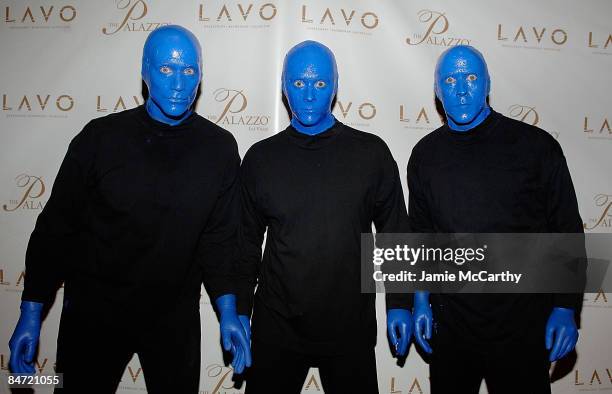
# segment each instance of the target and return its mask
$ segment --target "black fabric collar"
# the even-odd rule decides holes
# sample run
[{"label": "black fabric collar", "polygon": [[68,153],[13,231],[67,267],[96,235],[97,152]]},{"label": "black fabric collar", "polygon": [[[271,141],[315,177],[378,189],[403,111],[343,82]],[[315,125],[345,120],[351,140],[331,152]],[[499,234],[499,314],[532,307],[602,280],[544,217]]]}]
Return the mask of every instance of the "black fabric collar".
[{"label": "black fabric collar", "polygon": [[136,116],[140,123],[144,125],[146,130],[158,136],[165,137],[174,137],[179,136],[193,129],[193,123],[200,116],[194,111],[182,122],[180,124],[173,126],[160,122],[152,118],[148,113],[144,104],[136,108]]},{"label": "black fabric collar", "polygon": [[335,123],[328,129],[321,133],[314,135],[310,135],[297,131],[293,126],[289,125],[283,132],[291,142],[296,144],[306,149],[319,149],[334,141],[337,136],[342,133],[345,125],[336,119]]}]

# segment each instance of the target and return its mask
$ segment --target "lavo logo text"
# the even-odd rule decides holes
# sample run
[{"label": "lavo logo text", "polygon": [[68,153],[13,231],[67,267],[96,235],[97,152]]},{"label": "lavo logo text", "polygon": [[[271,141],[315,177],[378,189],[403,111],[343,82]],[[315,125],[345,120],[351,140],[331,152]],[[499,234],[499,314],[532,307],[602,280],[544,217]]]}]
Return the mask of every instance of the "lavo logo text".
[{"label": "lavo logo text", "polygon": [[[357,24],[361,25],[364,29],[375,29],[379,24],[379,16],[373,12],[369,11],[357,13],[357,11],[353,9],[346,9],[342,8],[338,9],[327,8],[320,14],[310,14],[307,5],[302,5],[301,22],[304,23],[314,23],[314,18],[316,17],[320,25],[330,24],[330,25],[334,26],[338,23],[340,25],[344,24],[348,27]],[[318,15],[321,15],[319,19]]]},{"label": "lavo logo text", "polygon": [[47,23],[55,21],[58,22],[71,22],[76,18],[77,12],[75,7],[71,5],[65,5],[61,7],[51,5],[47,7],[43,5],[38,7],[34,7],[26,6],[25,9],[21,8],[16,10],[10,6],[5,6],[4,18],[4,22],[9,23]]}]

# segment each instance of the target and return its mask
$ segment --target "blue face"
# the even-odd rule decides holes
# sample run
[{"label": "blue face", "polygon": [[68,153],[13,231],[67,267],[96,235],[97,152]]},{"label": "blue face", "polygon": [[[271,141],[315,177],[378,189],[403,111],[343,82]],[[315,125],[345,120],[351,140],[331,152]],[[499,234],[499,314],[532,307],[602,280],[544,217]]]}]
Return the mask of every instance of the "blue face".
[{"label": "blue face", "polygon": [[283,68],[282,85],[284,94],[287,98],[292,114],[292,125],[299,131],[309,134],[316,134],[326,130],[335,123],[335,119],[331,113],[331,105],[337,90],[338,78],[337,68],[334,55],[326,46],[314,41],[304,41],[291,49],[286,55]]},{"label": "blue face", "polygon": [[490,109],[486,101],[490,88],[490,81],[486,63],[480,52],[470,46],[456,46],[444,52],[438,60],[435,73],[435,89],[436,95],[443,105],[446,114],[449,127],[457,131],[464,131],[472,129],[482,122],[490,114]]},{"label": "blue face", "polygon": [[151,117],[161,122],[173,125],[177,124],[190,115],[201,78],[201,50],[197,38],[188,30],[179,26],[172,25],[161,27],[153,31],[146,40],[143,52],[142,71],[142,77],[148,88],[149,94],[146,107]]}]

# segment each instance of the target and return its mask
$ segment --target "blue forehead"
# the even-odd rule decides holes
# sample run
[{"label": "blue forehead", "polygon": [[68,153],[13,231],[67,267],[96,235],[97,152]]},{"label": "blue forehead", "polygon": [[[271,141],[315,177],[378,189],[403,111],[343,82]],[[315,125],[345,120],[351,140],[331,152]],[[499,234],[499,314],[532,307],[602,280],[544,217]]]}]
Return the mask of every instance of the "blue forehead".
[{"label": "blue forehead", "polygon": [[322,44],[314,41],[304,41],[291,49],[287,54],[284,61],[283,72],[283,79],[290,79],[300,78],[305,79],[320,79],[337,80],[337,68],[335,58],[333,54],[329,48]]},{"label": "blue forehead", "polygon": [[457,73],[475,73],[488,76],[488,71],[486,63],[481,53],[473,47],[464,45],[458,45],[447,50],[439,57],[436,67],[436,82],[447,75]]},{"label": "blue forehead", "polygon": [[143,51],[143,64],[148,63],[172,62],[179,63],[185,63],[191,65],[201,65],[201,48],[198,40],[190,31],[180,26],[172,25],[161,27],[153,31],[148,37],[145,43]]}]

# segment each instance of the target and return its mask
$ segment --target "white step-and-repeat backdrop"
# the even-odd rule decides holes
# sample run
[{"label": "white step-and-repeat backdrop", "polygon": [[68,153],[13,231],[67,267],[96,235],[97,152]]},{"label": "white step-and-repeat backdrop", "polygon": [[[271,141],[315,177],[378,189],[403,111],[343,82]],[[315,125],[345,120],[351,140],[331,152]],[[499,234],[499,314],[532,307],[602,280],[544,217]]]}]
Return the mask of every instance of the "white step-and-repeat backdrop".
[{"label": "white step-and-repeat backdrop", "polygon": [[[235,134],[242,156],[253,143],[285,129],[289,118],[281,100],[280,79],[283,56],[290,47],[305,39],[317,40],[329,46],[336,55],[340,77],[335,117],[353,127],[379,135],[388,143],[404,176],[411,149],[419,139],[441,125],[433,94],[433,70],[438,55],[449,46],[468,43],[482,51],[488,63],[492,81],[491,104],[496,111],[548,130],[563,146],[572,175],[586,232],[610,232],[612,228],[612,2],[608,0],[491,1],[487,0],[379,0],[203,0],[173,1],[151,0],[0,0],[1,97],[0,122],[0,366],[6,374],[9,354],[7,343],[18,318],[23,279],[25,248],[36,217],[44,206],[69,141],[88,120],[142,104],[140,69],[141,50],[148,32],[164,24],[179,24],[191,29],[202,42],[204,57],[204,79],[196,111]],[[582,329],[575,359],[552,367],[554,394],[612,391],[612,293],[585,294]],[[377,347],[380,391],[387,394],[429,393],[428,368],[413,347],[405,365],[399,367],[389,353],[386,341],[383,299],[378,297],[379,343]],[[203,327],[201,393],[242,393],[245,387],[233,388],[230,369],[222,364],[218,338],[218,326],[208,299],[204,294],[201,309]],[[61,294],[43,326],[37,369],[42,373],[53,372]],[[118,392],[145,391],[142,371],[136,356],[127,367]],[[316,370],[309,372],[303,393],[323,392]],[[269,392],[279,392],[273,381]],[[83,363],[96,354],[86,354]],[[9,390],[0,385],[0,394]]]}]

